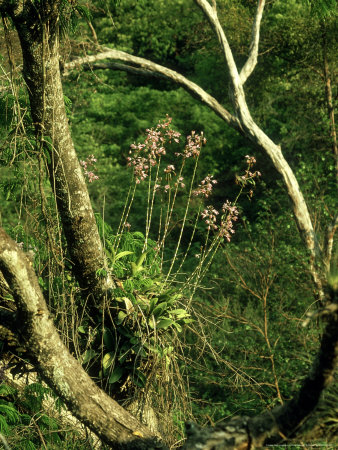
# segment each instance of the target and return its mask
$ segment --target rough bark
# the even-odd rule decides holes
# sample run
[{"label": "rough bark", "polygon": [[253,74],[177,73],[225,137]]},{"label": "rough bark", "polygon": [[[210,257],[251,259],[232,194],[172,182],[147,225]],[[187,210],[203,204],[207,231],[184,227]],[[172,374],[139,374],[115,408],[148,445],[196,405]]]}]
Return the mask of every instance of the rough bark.
[{"label": "rough bark", "polygon": [[91,293],[94,299],[98,301],[112,284],[110,277],[103,278],[97,277],[97,271],[105,267],[105,257],[82,169],[77,156],[71,136],[65,108],[59,66],[59,41],[58,37],[59,1],[47,1],[40,4],[33,2],[18,3],[2,1],[0,5],[1,12],[11,17],[18,33],[22,49],[23,59],[23,74],[28,90],[32,117],[36,131],[38,150],[45,153],[48,164],[48,168],[51,185],[55,195],[75,275],[85,295]]},{"label": "rough bark", "polygon": [[330,274],[332,253],[334,240],[334,236],[338,226],[338,213],[337,213],[332,221],[332,223],[328,225],[326,232],[324,243],[324,262],[326,270],[329,275],[329,272]]},{"label": "rough bark", "polygon": [[80,364],[69,352],[62,342],[55,328],[41,291],[30,261],[21,251],[15,242],[10,239],[2,229],[0,229],[0,268],[10,288],[17,307],[17,330],[19,338],[34,362],[34,365],[48,384],[64,401],[73,414],[106,442],[117,449],[142,449],[161,448],[158,438],[154,437],[147,427],[138,422],[135,418],[94,384]]},{"label": "rough bark", "polygon": [[[63,399],[70,410],[79,420],[115,449],[142,449],[165,448],[159,440],[144,426],[95,385],[76,360],[71,356],[61,340],[53,324],[30,261],[0,227],[0,269],[11,291],[17,307],[17,317],[16,324],[11,323],[11,328],[15,327],[21,342],[34,363],[34,365],[52,389]],[[305,379],[299,392],[290,402],[252,418],[241,417],[219,424],[213,428],[201,428],[193,424],[187,424],[187,441],[184,448],[190,450],[198,448],[202,450],[210,450],[214,448],[231,449],[247,449],[260,448],[268,443],[275,443],[281,440],[281,436],[287,438],[295,436],[298,428],[316,407],[321,393],[333,379],[338,360],[338,331],[337,284],[332,284],[330,295],[331,305],[335,306],[325,316],[329,318],[323,334],[319,351],[310,374]]]},{"label": "rough bark", "polygon": [[209,107],[229,125],[251,140],[255,145],[267,154],[282,177],[292,204],[295,218],[299,231],[310,254],[310,269],[320,300],[324,299],[321,274],[318,268],[318,264],[321,259],[321,251],[316,239],[309,211],[295,175],[282,153],[281,147],[273,142],[254,121],[250,113],[245,97],[244,84],[253,71],[257,62],[260,26],[264,8],[265,0],[259,0],[252,28],[252,40],[247,60],[239,72],[225,34],[217,16],[216,1],[212,5],[206,0],[195,0],[196,4],[201,8],[216,34],[222,47],[231,82],[231,95],[236,115],[231,114],[210,95],[205,92],[201,87],[190,81],[180,74],[174,71],[145,59],[141,58],[113,49],[106,49],[101,53],[77,59],[65,65],[66,71],[82,65],[94,64],[90,67],[95,68],[95,62],[110,59],[126,62],[130,65],[111,63],[107,66],[114,69],[138,73],[148,75],[152,73],[166,78],[178,84]]},{"label": "rough bark", "polygon": [[[97,270],[104,267],[105,259],[85,183],[70,134],[64,104],[59,70],[58,39],[58,1],[43,2],[43,8],[39,10],[36,2],[17,2],[0,0],[0,11],[10,15],[18,31],[23,51],[24,73],[30,96],[32,115],[41,147],[49,156],[49,171],[76,275],[82,287],[101,296],[107,286],[107,280],[102,281],[96,277]],[[149,430],[96,386],[64,346],[54,326],[30,262],[11,239],[0,228],[0,268],[16,302],[17,310],[15,318],[12,313],[7,313],[9,331],[16,326],[19,338],[44,378],[66,403],[74,415],[114,448],[147,449],[163,447]],[[119,52],[118,59],[132,63],[141,68],[162,74],[180,84],[208,105],[229,124],[243,133],[268,154],[283,178],[294,206],[295,216],[300,230],[314,261],[318,251],[309,214],[305,202],[293,173],[282,155],[281,149],[270,140],[252,119],[245,100],[243,85],[254,69],[257,59],[260,21],[264,6],[264,0],[259,1],[253,29],[253,41],[248,60],[242,71],[238,71],[224,33],[218,21],[216,9],[204,0],[196,0],[208,18],[220,40],[232,80],[233,98],[236,116],[232,115],[215,100],[198,86],[175,72],[136,57]],[[195,433],[190,425],[186,448],[211,449],[218,445],[222,448],[252,448],[262,445],[269,435],[281,433],[289,436],[299,424],[316,406],[320,393],[330,380],[337,363],[337,346],[338,315],[337,310],[331,315],[324,333],[320,351],[312,373],[307,377],[299,394],[289,404],[252,419],[245,418],[237,419],[212,430],[199,430]],[[313,264],[312,270],[314,277],[318,275]],[[193,439],[199,434],[198,442]]]}]

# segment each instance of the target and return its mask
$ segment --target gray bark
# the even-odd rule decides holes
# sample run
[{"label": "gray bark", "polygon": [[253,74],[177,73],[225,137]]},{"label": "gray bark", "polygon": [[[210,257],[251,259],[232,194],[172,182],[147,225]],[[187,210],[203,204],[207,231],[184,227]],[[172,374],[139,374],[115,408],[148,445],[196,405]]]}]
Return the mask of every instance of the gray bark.
[{"label": "gray bark", "polygon": [[[22,344],[32,359],[34,365],[49,385],[63,399],[70,410],[79,420],[115,449],[149,449],[166,447],[149,430],[96,386],[80,365],[69,353],[55,329],[30,261],[0,227],[0,269],[7,285],[11,291],[17,307],[17,324],[10,323],[12,328],[16,327],[16,331]],[[332,308],[322,312],[328,319],[327,325],[323,334],[319,351],[310,373],[305,379],[299,392],[290,402],[252,418],[244,417],[236,418],[220,424],[213,428],[201,428],[193,424],[187,424],[187,441],[184,447],[187,450],[197,449],[210,450],[214,448],[231,449],[260,448],[268,442],[275,443],[283,436],[287,438],[292,437],[298,428],[314,409],[317,405],[321,392],[332,382],[338,361],[338,312],[337,283],[331,285],[330,297]]]},{"label": "gray bark", "polygon": [[20,340],[31,357],[35,367],[41,374],[50,387],[62,398],[72,413],[102,439],[116,449],[149,449],[161,445],[156,437],[142,424],[98,387],[90,378],[76,359],[70,355],[68,350],[62,342],[56,330],[41,291],[30,261],[19,249],[16,243],[7,236],[4,230],[0,228],[0,268],[14,298],[17,309],[17,331]]},{"label": "gray bark", "polygon": [[187,431],[188,438],[183,450],[193,450],[197,448],[201,450],[223,449],[232,450],[257,449],[267,445],[287,444],[289,438],[296,437],[300,427],[317,406],[322,391],[333,381],[338,362],[338,294],[337,285],[331,287],[330,298],[332,307],[328,315],[328,321],[322,337],[319,351],[310,372],[303,382],[301,388],[295,397],[289,402],[251,418],[247,417],[238,417],[223,423],[219,423],[215,428],[201,428],[193,424],[188,424]]},{"label": "gray bark", "polygon": [[23,74],[29,93],[31,113],[36,131],[38,150],[46,155],[50,180],[57,204],[62,224],[66,238],[75,276],[83,290],[84,295],[90,295],[98,304],[108,288],[113,285],[110,276],[103,278],[97,276],[97,271],[106,267],[105,255],[98,231],[83,172],[78,159],[71,136],[65,108],[59,66],[59,41],[58,37],[59,1],[46,1],[38,8],[34,2],[11,2],[1,1],[0,6],[1,12],[11,17],[17,30],[21,45],[23,57]]}]

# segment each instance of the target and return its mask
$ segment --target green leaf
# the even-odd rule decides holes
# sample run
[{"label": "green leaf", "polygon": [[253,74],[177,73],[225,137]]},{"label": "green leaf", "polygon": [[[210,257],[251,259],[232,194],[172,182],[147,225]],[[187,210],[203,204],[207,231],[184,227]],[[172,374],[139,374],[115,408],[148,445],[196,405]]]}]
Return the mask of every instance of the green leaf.
[{"label": "green leaf", "polygon": [[153,311],[153,314],[155,318],[160,316],[167,307],[167,302],[162,302],[155,307]]},{"label": "green leaf", "polygon": [[149,312],[152,313],[158,301],[158,299],[156,296],[154,299],[153,297],[150,301],[149,308]]},{"label": "green leaf", "polygon": [[116,261],[121,258],[125,256],[133,254],[135,252],[129,251],[123,251],[119,253],[114,257],[114,261]]},{"label": "green leaf", "polygon": [[187,324],[194,322],[194,319],[190,318],[186,319],[183,319],[183,321],[186,325]]},{"label": "green leaf", "polygon": [[82,356],[82,364],[86,364],[87,363],[93,358],[97,355],[97,351],[96,353],[93,349],[88,349]]},{"label": "green leaf", "polygon": [[133,235],[134,238],[138,238],[142,240],[144,240],[144,234],[140,232],[136,231],[138,232],[134,232]]},{"label": "green leaf", "polygon": [[6,416],[5,417],[7,422],[11,422],[13,424],[18,423],[19,421],[20,416],[18,411],[10,404],[0,404],[0,415]]},{"label": "green leaf", "polygon": [[142,388],[145,386],[146,382],[146,377],[141,371],[137,370],[136,369],[133,375],[133,381],[137,386]]},{"label": "green leaf", "polygon": [[114,359],[114,354],[113,352],[109,352],[105,354],[102,361],[102,365],[104,369],[108,369],[111,365]]},{"label": "green leaf", "polygon": [[5,396],[14,395],[17,391],[16,389],[6,384],[1,384],[0,387],[0,396]]},{"label": "green leaf", "polygon": [[112,384],[116,382],[120,379],[124,372],[124,370],[119,366],[115,368],[109,379],[109,383]]},{"label": "green leaf", "polygon": [[124,281],[123,286],[124,289],[128,292],[132,292],[134,289],[134,284],[133,279],[132,281],[129,277],[128,279]]},{"label": "green leaf", "polygon": [[103,278],[107,276],[107,270],[103,268],[101,268],[96,271],[96,276],[100,278]]},{"label": "green leaf", "polygon": [[182,332],[182,327],[179,323],[175,322],[174,321],[173,326],[175,326],[178,332]]},{"label": "green leaf", "polygon": [[115,346],[115,340],[112,333],[111,332],[108,328],[105,328],[103,335],[103,339],[104,343],[107,348],[107,349],[112,350]]},{"label": "green leaf", "polygon": [[127,314],[125,312],[121,311],[119,311],[117,319],[117,324],[120,325],[124,320],[127,316]]},{"label": "green leaf", "polygon": [[143,270],[145,269],[142,267],[136,266],[138,265],[133,262],[131,262],[132,275],[134,276],[139,272]]},{"label": "green leaf", "polygon": [[170,319],[162,319],[157,325],[157,329],[166,329],[174,323],[174,321]]},{"label": "green leaf", "polygon": [[173,314],[177,316],[177,318],[181,318],[180,319],[185,317],[189,316],[189,315],[186,310],[182,309],[176,309],[174,310],[169,310],[170,314]]},{"label": "green leaf", "polygon": [[0,414],[0,432],[4,434],[4,435],[8,434],[9,430],[9,427],[7,423],[6,418],[4,416]]},{"label": "green leaf", "polygon": [[46,284],[42,277],[39,277],[38,280],[39,284],[42,289],[45,289],[46,288]]},{"label": "green leaf", "polygon": [[136,264],[139,268],[142,265],[146,257],[148,252],[144,252],[140,257],[137,262]]},{"label": "green leaf", "polygon": [[78,328],[78,332],[80,333],[84,333],[82,334],[86,333],[85,328],[83,326],[79,326]]}]

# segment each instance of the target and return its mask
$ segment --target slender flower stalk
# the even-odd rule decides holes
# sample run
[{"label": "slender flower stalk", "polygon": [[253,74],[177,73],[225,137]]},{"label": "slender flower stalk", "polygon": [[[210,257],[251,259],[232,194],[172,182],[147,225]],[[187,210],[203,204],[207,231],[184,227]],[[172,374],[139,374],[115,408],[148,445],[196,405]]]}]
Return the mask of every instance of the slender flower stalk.
[{"label": "slender flower stalk", "polygon": [[204,143],[206,143],[206,139],[204,137],[202,132],[200,136],[193,131],[189,137],[188,135],[187,141],[188,141],[183,154],[178,154],[178,156],[183,156],[184,159],[195,157],[195,162],[191,182],[187,201],[184,215],[182,223],[179,237],[172,260],[171,264],[166,277],[165,282],[166,283],[170,275],[176,260],[182,237],[190,205],[191,198],[192,194],[192,189],[196,174],[196,173],[200,152]]},{"label": "slender flower stalk", "polygon": [[[125,208],[119,228],[120,231],[128,230],[127,221],[134,198],[136,186],[146,181],[148,185],[147,194],[147,208],[145,238],[143,252],[147,250],[155,202],[157,194],[161,196],[162,202],[165,197],[166,208],[161,205],[157,243],[154,251],[161,255],[160,262],[162,271],[165,242],[169,233],[178,193],[185,188],[183,173],[187,159],[194,158],[194,164],[185,207],[183,217],[180,221],[180,230],[172,259],[161,289],[166,289],[176,281],[193,243],[198,219],[202,218],[206,226],[205,240],[200,252],[197,265],[180,288],[181,293],[188,287],[190,291],[190,302],[201,281],[206,274],[218,250],[223,243],[230,242],[235,232],[235,223],[238,219],[239,213],[237,206],[238,199],[245,191],[251,198],[253,194],[253,187],[260,176],[260,172],[252,170],[256,161],[254,157],[246,155],[247,167],[243,175],[236,176],[236,182],[240,188],[238,194],[233,202],[226,200],[219,211],[211,204],[203,206],[204,201],[212,196],[213,190],[218,181],[210,173],[194,188],[199,158],[201,150],[206,141],[202,133],[198,134],[193,130],[188,137],[183,151],[174,153],[181,161],[179,165],[168,162],[168,153],[167,144],[172,142],[179,143],[180,135],[170,127],[171,119],[167,116],[165,120],[159,122],[155,128],[147,129],[147,134],[144,143],[132,144],[127,161],[129,167],[133,167],[134,190],[127,195],[131,197],[128,207]],[[199,208],[187,248],[183,255],[178,257],[184,231],[192,205],[192,197],[200,197]],[[178,269],[173,273],[175,263],[178,263]],[[250,190],[246,191],[247,185],[251,185]]]}]

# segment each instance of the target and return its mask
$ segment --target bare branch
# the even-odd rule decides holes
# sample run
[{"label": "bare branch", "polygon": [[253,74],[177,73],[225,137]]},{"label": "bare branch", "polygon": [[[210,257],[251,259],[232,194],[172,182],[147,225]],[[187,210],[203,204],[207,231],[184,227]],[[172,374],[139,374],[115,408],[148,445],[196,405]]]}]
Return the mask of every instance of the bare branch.
[{"label": "bare branch", "polygon": [[[239,131],[242,131],[240,125],[237,119],[233,116],[213,97],[206,92],[200,87],[186,78],[182,75],[172,70],[143,58],[137,57],[121,51],[113,49],[105,48],[104,51],[98,54],[79,58],[64,65],[65,70],[64,75],[68,75],[69,71],[79,66],[109,59],[120,60],[133,64],[147,72],[147,76],[151,72],[165,77],[181,86],[195,97],[207,105],[231,126]],[[130,66],[120,66],[122,71],[127,67],[130,72],[131,70]]]},{"label": "bare branch", "polygon": [[253,71],[257,63],[258,52],[260,35],[260,26],[265,4],[265,0],[258,0],[258,3],[256,13],[253,24],[252,31],[252,38],[250,47],[249,51],[249,55],[247,60],[240,72],[240,81],[243,86],[244,84]]},{"label": "bare branch", "polygon": [[[117,70],[122,71],[133,74],[133,75],[137,75],[162,79],[167,80],[168,78],[162,74],[156,72],[135,67],[130,65],[114,62],[101,62],[103,63],[86,64],[82,67],[84,71],[105,70]],[[68,75],[69,72],[65,74]]]},{"label": "bare branch", "polygon": [[74,415],[105,441],[117,449],[148,449],[158,441],[148,429],[123,408],[100,389],[95,384],[86,373],[79,362],[72,356],[62,342],[55,328],[30,261],[11,238],[0,227],[0,268],[12,292],[17,307],[18,321],[20,327],[17,331],[22,342],[34,361],[37,369],[47,382],[65,402]]},{"label": "bare branch", "polygon": [[[291,435],[302,422],[313,411],[317,405],[322,392],[333,380],[338,361],[338,312],[332,308],[332,313],[329,317],[327,325],[323,334],[319,351],[314,363],[311,371],[305,379],[301,388],[297,396],[292,399],[281,411],[276,417],[280,431],[285,435]],[[332,305],[337,305],[337,291],[332,288],[330,301]]]},{"label": "bare branch", "polygon": [[[237,450],[247,448],[261,448],[267,444],[275,444],[281,441],[283,436],[287,439],[295,436],[299,427],[308,416],[313,412],[317,405],[322,392],[333,380],[338,360],[338,315],[337,308],[331,308],[328,323],[322,337],[320,348],[311,372],[304,380],[300,391],[290,402],[251,418],[245,417],[237,417],[229,421],[220,423],[215,428],[201,428],[191,423],[187,424],[187,441],[183,450],[219,448],[230,450]],[[331,305],[337,305],[337,290],[331,289]]]},{"label": "bare branch", "polygon": [[[223,30],[218,19],[215,4],[213,8],[207,0],[195,0],[195,2],[203,11],[217,35],[222,47],[232,82],[232,93],[233,103],[240,126],[246,136],[259,147],[263,149],[271,159],[276,169],[282,176],[293,204],[293,208],[297,225],[307,247],[311,253],[310,270],[317,289],[319,298],[322,300],[324,296],[321,279],[316,263],[320,254],[320,250],[317,242],[315,238],[314,231],[309,212],[305,201],[297,180],[292,170],[282,154],[280,146],[276,145],[255,122],[252,117],[246,101],[242,81],[239,76],[235,62],[229,45]],[[259,0],[258,8],[254,26],[255,39],[257,39],[257,50],[254,43],[248,59],[248,64],[243,76],[244,81],[250,75],[250,71],[254,66],[255,51],[258,51],[259,27],[264,4],[264,0]]]},{"label": "bare branch", "polygon": [[332,254],[334,235],[336,231],[338,224],[338,213],[337,213],[332,222],[328,227],[326,232],[324,246],[324,263],[326,267],[327,272],[329,273],[330,269],[330,265]]},{"label": "bare branch", "polygon": [[234,60],[233,55],[231,49],[217,15],[216,3],[217,2],[213,1],[213,6],[206,0],[195,0],[195,3],[201,8],[211,25],[218,38],[223,50],[224,55],[229,71],[232,83],[236,89],[240,84],[240,80],[236,64]]},{"label": "bare branch", "polygon": [[[294,174],[284,157],[279,146],[274,143],[253,120],[247,105],[243,89],[241,85],[233,86],[233,92],[234,104],[237,113],[237,117],[232,115],[211,96],[200,87],[186,78],[182,75],[174,71],[145,59],[134,56],[118,50],[105,48],[104,51],[98,54],[79,58],[69,63],[65,64],[66,75],[73,69],[78,66],[94,63],[107,59],[123,60],[147,71],[147,75],[151,72],[157,73],[178,84],[208,106],[227,123],[242,134],[251,140],[256,145],[267,153],[271,159],[277,171],[282,175],[290,197],[292,201],[297,225],[307,247],[311,253],[311,258],[310,269],[320,297],[323,298],[322,287],[320,277],[315,266],[315,262],[320,254],[307,206]],[[215,14],[208,3],[203,0],[203,3],[209,5],[210,13]],[[123,71],[126,67],[122,65],[120,67]],[[134,70],[128,66],[128,71]]]}]

